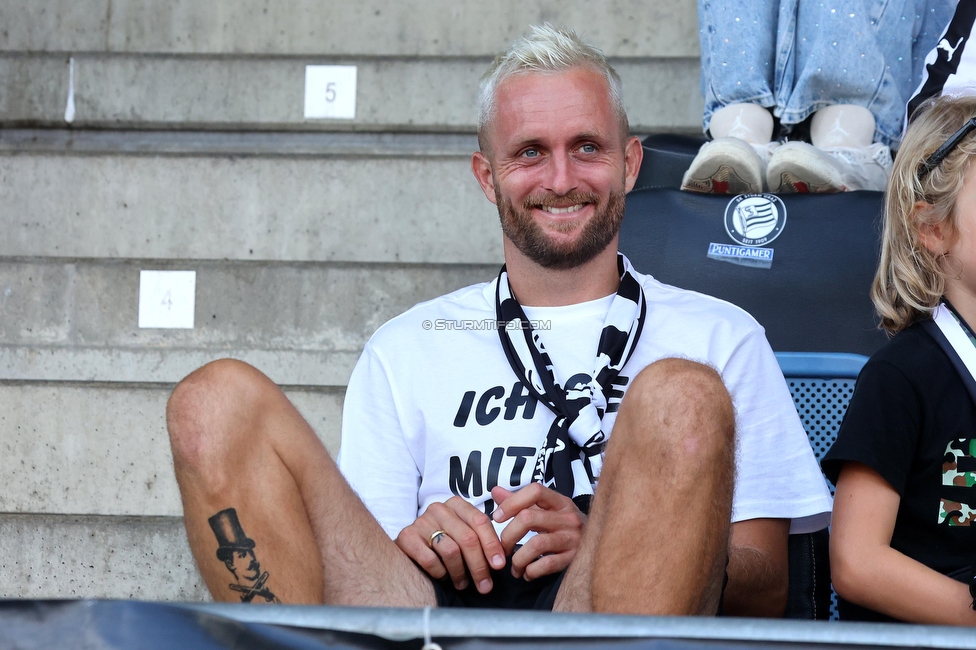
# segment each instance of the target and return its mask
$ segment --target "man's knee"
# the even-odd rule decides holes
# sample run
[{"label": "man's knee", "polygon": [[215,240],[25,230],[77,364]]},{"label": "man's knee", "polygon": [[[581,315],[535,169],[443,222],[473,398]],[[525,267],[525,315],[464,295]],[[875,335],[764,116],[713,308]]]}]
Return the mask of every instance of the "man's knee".
[{"label": "man's knee", "polygon": [[167,403],[166,418],[175,463],[180,467],[208,467],[219,461],[222,454],[235,446],[232,437],[242,435],[242,428],[234,425],[234,421],[247,420],[250,416],[245,411],[257,408],[261,400],[261,394],[275,385],[258,370],[243,362],[231,359],[222,359],[208,364],[190,374],[177,385]]},{"label": "man's knee", "polygon": [[620,416],[629,419],[627,430],[645,437],[659,434],[673,441],[672,429],[681,428],[683,446],[693,450],[703,445],[713,449],[730,449],[734,435],[734,410],[730,396],[718,372],[710,366],[690,360],[678,358],[666,358],[649,365],[634,378],[621,405]]}]

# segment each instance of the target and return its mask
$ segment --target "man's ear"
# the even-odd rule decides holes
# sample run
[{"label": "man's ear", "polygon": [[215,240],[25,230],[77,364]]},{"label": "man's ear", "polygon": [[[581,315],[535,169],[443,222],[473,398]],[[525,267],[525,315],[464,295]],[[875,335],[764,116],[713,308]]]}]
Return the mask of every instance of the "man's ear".
[{"label": "man's ear", "polygon": [[939,256],[947,252],[950,245],[948,228],[944,222],[932,224],[926,222],[918,218],[933,208],[929,203],[918,201],[914,207],[915,218],[919,219],[918,232],[918,238],[920,243],[930,252],[934,255]]},{"label": "man's ear", "polygon": [[625,147],[625,189],[627,193],[632,190],[636,182],[641,166],[643,154],[643,150],[641,142],[638,138],[632,136],[627,141]]},{"label": "man's ear", "polygon": [[495,192],[494,179],[490,162],[482,152],[478,151],[473,154],[471,163],[472,171],[479,183],[486,197],[492,204],[496,204],[496,196]]}]

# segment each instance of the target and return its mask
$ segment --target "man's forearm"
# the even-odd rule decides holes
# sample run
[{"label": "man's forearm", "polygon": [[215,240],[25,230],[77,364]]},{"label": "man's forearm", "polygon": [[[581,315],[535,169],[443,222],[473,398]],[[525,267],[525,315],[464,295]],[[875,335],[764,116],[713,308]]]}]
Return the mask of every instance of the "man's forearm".
[{"label": "man's forearm", "polygon": [[751,548],[731,548],[728,569],[729,580],[724,593],[723,610],[726,615],[736,616],[781,617],[785,610],[788,587],[788,572],[776,570],[771,566],[768,557],[761,551]]},{"label": "man's forearm", "polygon": [[756,519],[733,524],[729,551],[728,580],[723,599],[723,612],[733,616],[781,617],[785,611],[788,591],[788,544],[789,520],[767,519]]}]

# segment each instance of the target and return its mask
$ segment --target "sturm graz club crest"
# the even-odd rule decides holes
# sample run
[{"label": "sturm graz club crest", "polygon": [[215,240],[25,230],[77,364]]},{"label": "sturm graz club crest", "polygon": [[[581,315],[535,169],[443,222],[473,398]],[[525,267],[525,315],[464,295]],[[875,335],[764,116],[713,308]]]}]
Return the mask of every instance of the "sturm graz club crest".
[{"label": "sturm graz club crest", "polygon": [[730,201],[725,212],[725,228],[732,240],[744,246],[763,246],[773,241],[782,232],[786,222],[786,208],[780,198],[772,194],[744,194],[737,196]]}]

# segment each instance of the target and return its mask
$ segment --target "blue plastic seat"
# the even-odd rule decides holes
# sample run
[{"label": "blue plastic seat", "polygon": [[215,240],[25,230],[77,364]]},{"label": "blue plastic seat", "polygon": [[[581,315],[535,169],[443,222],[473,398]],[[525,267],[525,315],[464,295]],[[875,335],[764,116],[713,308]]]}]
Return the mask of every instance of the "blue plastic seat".
[{"label": "blue plastic seat", "polygon": [[[776,353],[777,358],[791,392],[796,408],[817,460],[821,460],[833,444],[853,393],[857,376],[869,357],[863,355],[839,353]],[[793,607],[802,609],[811,606],[815,609],[811,618],[817,619],[827,605],[828,592],[822,586],[829,583],[829,563],[823,567],[824,558],[829,558],[829,539],[826,531],[808,536],[791,536],[790,544],[791,582],[790,598]],[[837,597],[831,587],[829,591],[829,619],[837,620]],[[835,486],[827,481],[832,495]]]}]

